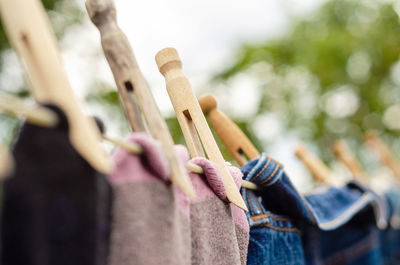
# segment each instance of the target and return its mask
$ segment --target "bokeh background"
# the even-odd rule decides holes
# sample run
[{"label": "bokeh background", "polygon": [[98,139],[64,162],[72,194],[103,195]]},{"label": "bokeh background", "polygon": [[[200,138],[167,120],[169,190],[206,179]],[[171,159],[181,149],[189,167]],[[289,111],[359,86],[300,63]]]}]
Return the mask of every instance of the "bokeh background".
[{"label": "bokeh background", "polygon": [[[181,1],[175,0],[149,0],[143,1],[115,0],[120,25],[130,41],[140,66],[149,83],[161,111],[167,121],[176,143],[185,143],[165,89],[164,79],[158,71],[153,56],[164,47],[176,47],[184,63],[184,71],[190,80],[197,96],[210,92],[215,94],[219,101],[219,107],[243,129],[260,151],[270,154],[283,164],[297,187],[304,192],[311,189],[314,184],[308,172],[293,154],[298,143],[303,142],[319,157],[328,164],[339,178],[349,178],[350,174],[334,157],[329,145],[338,139],[345,139],[359,159],[370,176],[380,185],[390,185],[391,173],[380,165],[377,158],[363,142],[363,133],[370,129],[377,130],[398,157],[400,148],[400,22],[400,1],[386,0],[265,0],[238,1],[226,0]],[[113,77],[101,49],[99,33],[87,16],[83,0],[43,0],[60,44],[60,48],[67,72],[76,94],[81,98],[87,113],[103,118],[110,136],[122,138],[130,131],[120,106]],[[0,31],[0,89],[33,102],[23,77],[23,70],[14,52],[10,48],[2,25]],[[10,147],[21,122],[0,114],[0,142]],[[231,160],[224,148],[220,145],[226,159]]]}]

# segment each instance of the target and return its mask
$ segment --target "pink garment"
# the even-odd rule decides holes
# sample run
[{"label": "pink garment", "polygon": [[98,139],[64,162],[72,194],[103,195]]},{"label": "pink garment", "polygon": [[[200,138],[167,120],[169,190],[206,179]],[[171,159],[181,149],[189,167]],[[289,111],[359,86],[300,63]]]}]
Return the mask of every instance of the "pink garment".
[{"label": "pink garment", "polygon": [[[245,212],[240,208],[233,204],[231,204],[232,213],[236,227],[236,234],[238,242],[240,252],[241,264],[246,265],[247,263],[247,258],[249,239],[249,230],[250,230],[248,221]],[[243,174],[239,168],[231,166],[229,166],[229,170],[239,190],[241,186]]]},{"label": "pink garment", "polygon": [[[144,133],[133,133],[125,139],[128,142],[134,142],[140,145],[144,151],[142,156],[132,155],[122,148],[118,148],[113,154],[113,159],[117,170],[110,176],[110,182],[113,184],[120,184],[134,181],[135,182],[143,181],[144,182],[151,181],[168,180],[169,176],[169,169],[164,156],[163,156],[159,142],[154,140]],[[138,173],[140,174],[132,174],[132,172]]]},{"label": "pink garment", "polygon": [[[205,158],[196,158],[190,161],[200,166],[204,169],[204,175],[188,172],[197,195],[196,199],[190,202],[187,196],[178,188],[168,181],[169,171],[165,158],[157,141],[142,133],[134,133],[126,139],[141,145],[144,151],[142,156],[133,155],[120,148],[116,150],[113,157],[117,169],[109,178],[113,188],[115,197],[113,209],[113,227],[111,239],[110,265],[151,264],[190,264],[199,265],[203,264],[224,265],[245,264],[247,254],[248,236],[248,223],[243,210],[227,202],[227,197],[220,173],[215,165]],[[185,164],[190,159],[186,147],[176,145],[175,150]],[[236,184],[240,187],[241,175],[240,170],[234,167],[230,167],[231,173],[235,179]]]},{"label": "pink garment", "polygon": [[154,265],[158,264],[177,265],[185,265],[190,264],[191,257],[189,207],[189,200],[181,191],[168,181],[169,170],[159,144],[145,133],[134,133],[126,139],[139,144],[143,149],[143,155],[133,155],[121,148],[117,148],[113,155],[116,169],[109,177],[114,193],[113,218],[109,264],[114,265]]},{"label": "pink garment", "polygon": [[[234,220],[236,225],[248,233],[249,233],[250,227],[249,229],[249,224],[245,213],[242,209],[233,204],[231,204],[232,211]],[[240,190],[242,181],[243,174],[239,168],[232,166],[228,166],[228,168],[230,172],[232,177],[233,177],[238,190]]]},{"label": "pink garment", "polygon": [[[203,168],[204,174],[201,175],[189,172],[190,177],[194,186],[197,195],[196,199],[191,202],[190,209],[191,230],[192,244],[192,265],[210,264],[223,265],[246,264],[248,240],[249,228],[245,214],[241,209],[233,205],[228,202],[226,192],[221,175],[216,165],[207,159],[198,157],[189,161]],[[232,167],[230,169],[240,189],[241,177],[241,173],[239,169]]]}]

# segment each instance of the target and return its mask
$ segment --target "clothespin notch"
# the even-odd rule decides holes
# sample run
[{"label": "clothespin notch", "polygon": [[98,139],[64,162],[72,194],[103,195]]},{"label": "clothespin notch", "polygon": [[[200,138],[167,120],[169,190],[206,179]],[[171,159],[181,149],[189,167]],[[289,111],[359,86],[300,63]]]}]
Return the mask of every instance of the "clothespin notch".
[{"label": "clothespin notch", "polygon": [[192,157],[199,156],[204,156],[204,150],[210,160],[214,162],[220,170],[227,194],[228,200],[243,209],[247,211],[247,208],[236,186],[232,177],[229,172],[221,153],[215,141],[195,95],[188,80],[183,73],[182,68],[182,63],[178,54],[174,48],[167,48],[158,52],[156,56],[156,62],[161,74],[165,77],[167,90],[186,141],[189,151]]}]

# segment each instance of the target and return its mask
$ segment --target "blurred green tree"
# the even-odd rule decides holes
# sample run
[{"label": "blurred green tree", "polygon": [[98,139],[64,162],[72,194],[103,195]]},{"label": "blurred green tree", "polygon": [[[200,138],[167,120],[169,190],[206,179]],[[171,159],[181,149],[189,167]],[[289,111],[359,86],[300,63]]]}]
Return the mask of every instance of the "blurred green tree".
[{"label": "blurred green tree", "polygon": [[[51,21],[56,36],[60,39],[68,28],[81,22],[84,15],[85,14],[78,5],[77,1],[47,0],[41,0]],[[7,145],[13,139],[17,128],[20,123],[20,121],[6,115],[0,114],[0,141]],[[5,31],[0,19],[0,76],[4,71],[6,67],[16,67],[15,65],[11,66],[9,63],[9,59],[11,52],[11,48]],[[8,93],[16,95],[23,98],[27,98],[29,96],[29,92],[24,82],[15,82],[21,85],[14,87],[8,87],[8,84],[2,83],[2,90],[6,90]],[[15,64],[17,63],[13,62],[11,63]]]},{"label": "blurred green tree", "polygon": [[[42,0],[42,3],[46,10],[49,17],[52,21],[52,25],[56,35],[59,39],[63,35],[67,28],[77,23],[80,23],[84,14],[78,6],[76,1],[49,0]],[[6,33],[1,20],[0,21],[0,58],[7,51],[10,49],[10,44],[7,37]],[[23,90],[18,92],[20,96],[26,96],[27,92],[25,88],[13,88],[16,90]],[[0,74],[2,71],[4,66],[3,64],[3,60],[0,60]]]},{"label": "blurred green tree", "polygon": [[347,138],[355,150],[360,150],[364,131],[371,129],[375,129],[384,135],[385,140],[395,143],[400,134],[400,107],[399,103],[400,93],[400,64],[399,60],[400,48],[400,28],[398,11],[399,7],[389,2],[358,0],[330,0],[311,16],[294,23],[291,30],[282,37],[259,44],[245,44],[238,51],[234,63],[214,78],[215,83],[227,83],[236,76],[246,74],[258,80],[261,92],[261,100],[256,116],[268,112],[277,114],[286,130],[296,130],[302,140],[316,143],[322,159],[329,161],[333,158],[328,146],[337,138]]}]

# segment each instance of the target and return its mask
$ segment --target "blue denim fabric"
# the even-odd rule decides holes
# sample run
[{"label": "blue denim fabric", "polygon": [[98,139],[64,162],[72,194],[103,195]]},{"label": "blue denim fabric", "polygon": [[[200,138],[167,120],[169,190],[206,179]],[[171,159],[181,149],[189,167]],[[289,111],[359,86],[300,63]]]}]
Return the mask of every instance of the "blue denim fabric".
[{"label": "blue denim fabric", "polygon": [[[241,168],[246,180],[253,182],[262,187],[262,191],[250,191],[242,188],[242,195],[248,203],[248,217],[251,228],[268,225],[272,218],[268,218],[269,213],[285,216],[291,219],[290,225],[297,226],[302,232],[305,259],[307,264],[380,264],[381,256],[379,246],[379,234],[376,228],[376,221],[383,227],[386,223],[376,195],[355,183],[338,188],[334,187],[318,189],[311,194],[304,196],[300,195],[293,185],[280,164],[263,153],[260,158],[251,161]],[[351,252],[350,248],[357,248],[358,251]],[[270,264],[275,264],[273,260],[269,260]],[[254,252],[249,249],[249,255]],[[286,264],[300,264],[298,263],[282,263]]]},{"label": "blue denim fabric", "polygon": [[[360,199],[349,205],[348,211],[350,216],[346,222],[340,224],[340,226],[332,230],[323,230],[315,226],[306,225],[302,227],[303,235],[303,242],[307,264],[322,264],[327,265],[334,264],[369,265],[382,264],[382,259],[381,242],[380,238],[381,232],[377,227],[386,228],[388,219],[387,208],[384,200],[373,192],[364,188],[355,182],[351,182],[346,186],[339,189],[348,192],[350,196],[354,196],[354,192],[360,193]],[[305,196],[305,201],[323,199],[327,194],[319,198],[319,194]],[[364,202],[361,198],[367,195],[372,198],[367,205],[361,206]],[[341,197],[346,195],[342,194],[337,198],[331,199],[342,201]],[[330,193],[334,190],[330,188],[326,193]],[[331,194],[338,194],[335,191]]]},{"label": "blue denim fabric", "polygon": [[[267,210],[268,208],[264,206],[266,202],[262,201],[261,193],[243,188],[242,187],[241,192],[249,210],[246,214],[250,225],[250,235],[247,262],[248,265],[301,265],[305,264],[304,254],[301,239],[300,230],[293,224],[289,218],[279,215]],[[278,175],[279,168],[278,164],[273,163],[266,167],[261,167],[252,161],[242,168],[245,180],[252,180],[256,175],[260,183],[266,180],[262,177],[269,176]],[[268,175],[258,176],[264,172],[268,172]],[[260,161],[263,162],[267,161],[261,156]]]},{"label": "blue denim fabric", "polygon": [[[265,224],[269,226],[256,226],[251,228],[247,260],[247,264],[252,265],[268,265],[272,264],[283,265],[300,265],[305,264],[304,256],[301,239],[300,232],[297,228],[294,228],[291,222],[289,220],[285,221],[277,221],[276,224],[271,223]],[[278,217],[278,216],[270,214],[273,216]]]},{"label": "blue denim fabric", "polygon": [[350,224],[348,223],[339,228],[329,231],[324,231],[312,226],[307,226],[302,228],[304,250],[307,264],[314,265],[320,264],[327,265],[344,265],[348,264],[355,265],[377,265],[381,264],[382,258],[380,247],[379,231],[374,225],[362,226],[358,224]]}]

